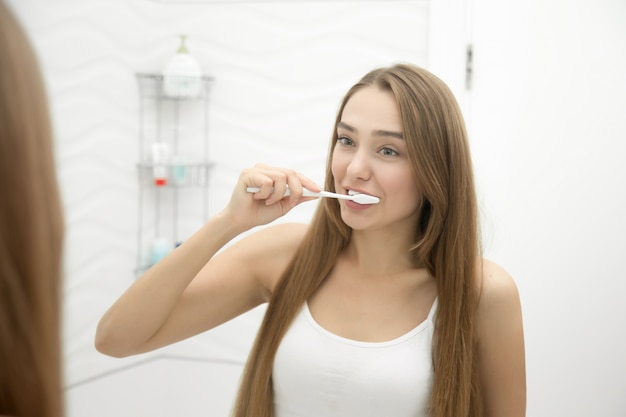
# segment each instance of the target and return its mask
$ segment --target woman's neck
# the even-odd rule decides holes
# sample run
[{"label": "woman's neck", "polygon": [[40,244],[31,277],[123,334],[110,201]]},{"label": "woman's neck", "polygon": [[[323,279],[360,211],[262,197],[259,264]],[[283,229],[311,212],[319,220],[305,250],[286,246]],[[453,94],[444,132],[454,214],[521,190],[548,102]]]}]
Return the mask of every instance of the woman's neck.
[{"label": "woman's neck", "polygon": [[361,231],[353,230],[351,239],[344,253],[346,260],[353,264],[356,268],[360,270],[363,276],[386,276],[407,271],[418,267],[415,263],[410,247],[414,243],[407,233],[391,233],[384,231]]}]

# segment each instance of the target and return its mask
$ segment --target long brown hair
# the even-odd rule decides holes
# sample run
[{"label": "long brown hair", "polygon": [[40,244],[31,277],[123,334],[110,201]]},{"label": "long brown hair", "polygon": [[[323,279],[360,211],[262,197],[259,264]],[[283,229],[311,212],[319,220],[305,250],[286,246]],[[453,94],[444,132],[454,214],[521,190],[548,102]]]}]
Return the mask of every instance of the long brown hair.
[{"label": "long brown hair", "polygon": [[46,94],[33,49],[21,26],[4,3],[0,0],[0,193],[2,200],[0,208],[0,414],[24,417],[59,417],[63,414],[60,329],[60,286],[63,227],[62,213],[54,166],[51,126]]},{"label": "long brown hair", "polygon": [[[474,326],[475,311],[478,299],[478,261],[480,253],[477,218],[477,207],[469,146],[462,116],[453,94],[441,80],[426,70],[410,65],[400,64],[370,72],[348,91],[339,108],[336,123],[340,121],[344,106],[355,92],[367,86],[374,86],[393,93],[400,110],[403,132],[416,181],[423,191],[420,219],[415,235],[415,242],[411,249],[415,260],[426,267],[437,283],[438,307],[435,324],[433,359],[435,376],[431,396],[430,413],[431,417],[482,417],[482,402],[477,367],[478,362]],[[319,288],[350,239],[351,232],[341,219],[339,205],[334,199],[324,199],[315,214],[308,233],[275,289],[246,367],[234,411],[234,417],[271,417],[273,413],[272,370],[274,357],[281,339],[304,302]],[[334,180],[330,168],[332,151],[328,154],[325,188],[334,191]],[[330,151],[338,138],[334,130]]]}]

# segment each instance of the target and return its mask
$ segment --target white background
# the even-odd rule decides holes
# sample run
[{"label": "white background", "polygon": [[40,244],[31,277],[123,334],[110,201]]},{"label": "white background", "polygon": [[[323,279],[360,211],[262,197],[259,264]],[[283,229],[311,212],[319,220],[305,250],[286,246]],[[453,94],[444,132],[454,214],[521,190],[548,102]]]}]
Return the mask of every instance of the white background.
[{"label": "white background", "polygon": [[[626,148],[626,3],[620,0],[573,1],[557,0],[500,1],[496,0],[350,1],[225,1],[202,4],[140,0],[8,0],[33,38],[47,82],[56,132],[57,158],[67,220],[64,344],[69,416],[226,416],[262,308],[227,325],[155,353],[121,360],[103,357],[92,348],[95,326],[102,313],[134,279],[137,219],[138,98],[135,72],[159,72],[176,48],[178,33],[189,35],[188,47],[207,73],[216,77],[210,105],[210,147],[216,166],[211,179],[210,200],[212,214],[226,202],[240,169],[259,161],[295,167],[320,182],[334,113],[344,91],[371,67],[407,60],[428,67],[450,84],[462,105],[469,129],[480,194],[486,256],[502,264],[516,278],[524,307],[528,374],[528,417],[626,415],[626,318],[624,258],[626,168],[623,162]],[[469,93],[464,88],[464,47],[469,41],[474,45],[473,80]],[[308,221],[313,206],[298,208],[287,220]]]}]

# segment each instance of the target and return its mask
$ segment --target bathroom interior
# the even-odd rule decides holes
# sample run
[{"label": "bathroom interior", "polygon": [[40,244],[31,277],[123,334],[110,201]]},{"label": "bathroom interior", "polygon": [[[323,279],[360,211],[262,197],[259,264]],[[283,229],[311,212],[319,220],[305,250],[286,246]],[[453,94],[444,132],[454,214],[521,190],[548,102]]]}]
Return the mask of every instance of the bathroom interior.
[{"label": "bathroom interior", "polygon": [[[427,68],[446,81],[458,99],[467,123],[478,184],[484,254],[504,266],[518,284],[524,315],[529,417],[626,416],[626,270],[621,262],[626,255],[626,163],[626,3],[622,0],[571,1],[563,0],[63,0],[7,0],[34,43],[47,86],[55,132],[55,150],[66,221],[63,294],[63,356],[67,417],[182,416],[227,416],[264,307],[260,307],[206,333],[150,353],[119,359],[104,356],[94,349],[95,328],[102,314],[145,268],[176,245],[226,204],[240,171],[259,162],[295,168],[322,184],[327,148],[337,107],[344,92],[367,70],[399,62],[411,62]],[[178,57],[182,43],[192,61],[180,63],[199,71],[197,85],[162,84]],[[308,222],[316,206],[305,203],[278,221]],[[166,173],[156,170],[156,160],[168,161]],[[160,148],[153,143],[166,141],[171,145]]]}]

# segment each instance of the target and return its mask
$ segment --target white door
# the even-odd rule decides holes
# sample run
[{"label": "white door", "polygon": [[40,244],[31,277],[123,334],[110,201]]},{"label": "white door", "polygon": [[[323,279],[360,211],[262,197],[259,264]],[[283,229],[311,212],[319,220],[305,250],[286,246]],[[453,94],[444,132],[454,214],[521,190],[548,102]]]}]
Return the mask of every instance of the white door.
[{"label": "white door", "polygon": [[470,131],[484,210],[486,254],[505,267],[518,282],[525,319],[528,384],[528,417],[603,415],[615,417],[626,415],[624,375],[626,371],[626,318],[624,257],[626,228],[626,163],[626,2],[619,0],[576,2],[564,0],[531,0],[523,1],[473,0],[474,80],[470,103]]}]

